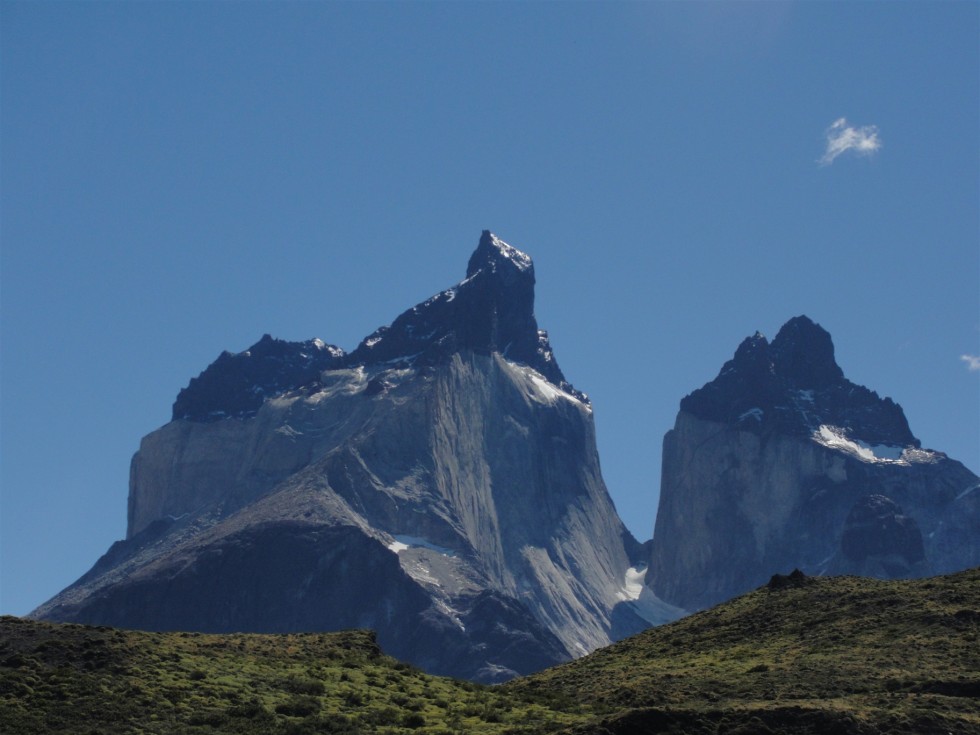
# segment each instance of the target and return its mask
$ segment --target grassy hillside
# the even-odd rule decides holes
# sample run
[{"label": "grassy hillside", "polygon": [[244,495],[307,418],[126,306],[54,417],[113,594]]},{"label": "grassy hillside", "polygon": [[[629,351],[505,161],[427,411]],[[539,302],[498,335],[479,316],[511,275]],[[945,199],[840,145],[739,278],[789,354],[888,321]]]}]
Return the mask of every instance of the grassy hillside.
[{"label": "grassy hillside", "polygon": [[[951,576],[915,581],[882,581],[854,578],[778,578],[765,587],[710,610],[646,632],[584,658],[508,684],[505,691],[523,695],[558,696],[557,703],[572,700],[589,706],[607,731],[617,733],[650,732],[657,722],[663,731],[692,733],[743,732],[886,733],[980,733],[980,568]],[[593,725],[585,731],[602,731]]]},{"label": "grassy hillside", "polygon": [[19,733],[531,733],[562,732],[626,735],[634,733],[980,733],[980,569],[929,580],[883,582],[852,578],[788,579],[676,623],[651,630],[574,662],[494,688],[430,676],[381,654],[369,632],[295,635],[203,635],[184,633],[148,633],[0,618],[0,733]]},{"label": "grassy hillside", "polygon": [[576,719],[472,683],[430,676],[380,653],[371,632],[355,631],[327,634],[281,635],[211,635],[184,633],[150,633],[61,624],[50,624],[5,617],[0,620],[0,731],[5,735],[20,733],[368,733],[543,732]]}]

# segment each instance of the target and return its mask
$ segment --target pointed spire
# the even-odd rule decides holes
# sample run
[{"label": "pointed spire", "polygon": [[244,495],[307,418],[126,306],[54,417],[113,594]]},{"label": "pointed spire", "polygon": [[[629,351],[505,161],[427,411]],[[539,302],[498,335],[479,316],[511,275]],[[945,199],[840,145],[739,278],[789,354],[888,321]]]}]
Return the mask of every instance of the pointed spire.
[{"label": "pointed spire", "polygon": [[388,327],[383,327],[367,337],[346,359],[349,365],[401,362],[415,364],[435,364],[463,348],[479,354],[499,353],[510,360],[532,366],[556,386],[580,396],[564,379],[545,336],[539,332],[533,309],[535,280],[532,259],[485,229],[468,263],[465,280],[405,312]]},{"label": "pointed spire", "polygon": [[479,243],[468,263],[466,277],[471,278],[478,272],[485,269],[492,273],[514,271],[523,274],[529,273],[533,283],[533,263],[530,256],[496,237],[490,230],[483,230]]},{"label": "pointed spire", "polygon": [[771,344],[771,353],[776,373],[787,379],[792,384],[803,389],[820,389],[836,383],[843,379],[843,372],[835,360],[833,341],[829,333],[805,315],[792,318],[784,324]]}]

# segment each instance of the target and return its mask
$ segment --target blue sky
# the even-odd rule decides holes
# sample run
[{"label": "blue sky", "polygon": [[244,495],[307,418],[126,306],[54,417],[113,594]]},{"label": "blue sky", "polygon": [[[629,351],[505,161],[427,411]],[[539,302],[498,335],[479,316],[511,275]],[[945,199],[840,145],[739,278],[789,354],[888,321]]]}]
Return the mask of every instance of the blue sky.
[{"label": "blue sky", "polygon": [[406,308],[461,279],[483,228],[533,255],[538,280],[536,313],[569,380],[593,398],[604,478],[625,522],[641,540],[651,536],[657,503],[661,444],[683,396],[713,378],[744,337],[759,330],[771,337],[791,317],[804,312],[831,332],[846,376],[900,402],[921,441],[980,471],[980,370],[963,356],[980,356],[980,5],[973,3],[62,3],[0,2],[0,368],[0,613],[24,614],[81,575],[125,530],[129,461],[142,436],[167,422],[176,393],[223,350],[242,351],[266,332],[294,341],[316,336],[347,349]]}]

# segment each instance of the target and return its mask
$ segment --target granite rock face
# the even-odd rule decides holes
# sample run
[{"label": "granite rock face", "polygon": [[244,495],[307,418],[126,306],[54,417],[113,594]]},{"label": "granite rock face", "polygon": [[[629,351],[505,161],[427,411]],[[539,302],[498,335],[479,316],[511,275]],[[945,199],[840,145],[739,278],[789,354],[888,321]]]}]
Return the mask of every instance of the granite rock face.
[{"label": "granite rock face", "polygon": [[600,474],[590,401],[567,383],[533,314],[534,272],[530,257],[485,231],[461,283],[417,305],[368,337],[350,354],[321,342],[285,343],[266,337],[243,354],[224,354],[179,394],[171,422],[144,438],[131,466],[128,538],[114,545],[89,573],[34,613],[46,619],[153,629],[287,631],[372,627],[386,650],[433,672],[495,682],[566,660],[681,613],[659,602],[643,583],[637,545],[616,514]]},{"label": "granite rock face", "polygon": [[660,500],[647,579],[660,599],[690,610],[707,607],[757,587],[776,573],[797,568],[807,574],[864,574],[888,578],[948,573],[980,564],[980,481],[969,469],[940,452],[923,449],[911,431],[899,404],[845,378],[836,362],[830,334],[802,315],[786,323],[771,343],[758,333],[744,341],[716,379],[683,399],[673,430],[665,435]]},{"label": "granite rock face", "polygon": [[882,571],[874,570],[871,576],[911,576],[917,564],[924,561],[925,557],[922,535],[914,518],[906,515],[896,503],[884,495],[870,495],[861,499],[852,506],[841,533],[840,550],[845,560],[857,568],[867,568],[869,564],[879,564]]}]

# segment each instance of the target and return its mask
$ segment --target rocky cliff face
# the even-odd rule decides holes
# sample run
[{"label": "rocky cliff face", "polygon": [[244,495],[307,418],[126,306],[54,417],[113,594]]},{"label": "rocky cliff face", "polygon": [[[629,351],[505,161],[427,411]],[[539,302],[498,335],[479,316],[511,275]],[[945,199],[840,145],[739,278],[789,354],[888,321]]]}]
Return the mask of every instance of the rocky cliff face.
[{"label": "rocky cliff face", "polygon": [[948,573],[980,564],[980,482],[972,472],[940,452],[920,448],[899,405],[847,380],[836,363],[830,334],[803,316],[788,321],[770,344],[760,333],[745,340],[715,380],[684,398],[673,430],[665,436],[660,500],[648,577],[658,597],[690,610],[706,607],[761,585],[774,573],[798,568],[809,574],[860,574],[889,578]]},{"label": "rocky cliff face", "polygon": [[615,513],[600,474],[590,402],[566,381],[533,314],[534,269],[529,257],[485,231],[461,283],[414,307],[371,335],[349,354],[319,341],[288,343],[266,337],[244,353],[222,355],[177,396],[173,421],[144,438],[131,468],[128,539],[116,544],[87,575],[34,613],[41,618],[151,629],[271,631],[326,630],[355,626],[375,628],[386,651],[439,673],[492,681],[542,668],[679,614],[656,600],[642,582],[636,544]]}]

